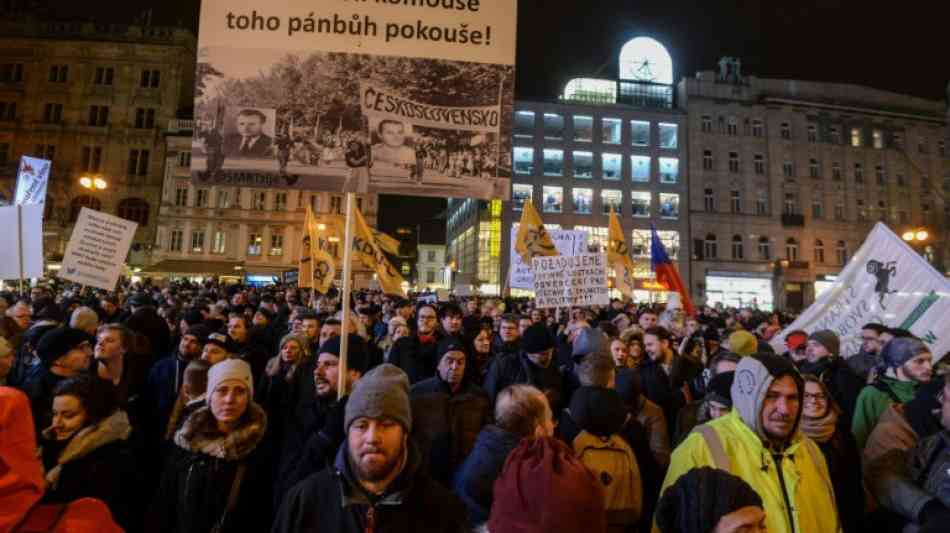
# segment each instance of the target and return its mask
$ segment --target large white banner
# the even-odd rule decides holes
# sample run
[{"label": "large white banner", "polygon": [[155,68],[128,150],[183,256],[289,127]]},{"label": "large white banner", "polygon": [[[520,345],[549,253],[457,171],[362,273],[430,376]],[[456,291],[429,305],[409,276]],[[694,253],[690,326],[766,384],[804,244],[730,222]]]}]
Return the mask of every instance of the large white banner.
[{"label": "large white banner", "polygon": [[136,223],[111,215],[86,208],[82,208],[65,251],[62,267],[57,276],[63,279],[106,290],[114,290],[122,270],[137,227]]},{"label": "large white banner", "polygon": [[574,306],[608,305],[609,301],[606,260],[605,254],[592,254],[586,253],[573,256],[556,256],[534,257],[532,261],[534,273],[535,305],[540,308],[550,308]]},{"label": "large white banner", "polygon": [[45,204],[49,176],[52,163],[48,160],[26,156],[22,156],[18,171],[15,198],[15,204]]},{"label": "large white banner", "polygon": [[[515,249],[517,230],[517,224],[511,227],[510,248],[509,286],[512,288],[534,290],[534,278],[531,265],[525,263]],[[587,242],[588,232],[580,230],[552,230],[548,232],[559,254],[563,256],[573,256],[587,252]]]},{"label": "large white banner", "polygon": [[362,192],[507,200],[510,194],[512,124],[517,4],[516,0],[289,0],[275,4],[251,0],[206,0],[201,3],[195,100],[196,126],[192,152],[192,177],[198,184]]},{"label": "large white banner", "polygon": [[831,287],[818,296],[813,304],[804,313],[770,343],[780,354],[784,349],[784,339],[787,332],[800,329],[810,333],[819,330],[833,330],[841,339],[841,354],[846,357],[856,354],[860,349],[860,331],[863,324],[875,322],[891,327],[907,329],[927,343],[937,360],[950,350],[950,333],[947,329],[947,318],[950,314],[950,282],[921,256],[882,223],[877,223]]},{"label": "large white banner", "polygon": [[44,205],[35,203],[19,206],[21,213],[17,214],[18,206],[6,206],[0,208],[0,225],[3,229],[0,233],[0,248],[3,252],[4,260],[0,262],[0,279],[18,279],[21,275],[19,254],[21,247],[19,240],[22,239],[22,250],[23,278],[38,278],[44,276],[43,249],[43,219]]}]

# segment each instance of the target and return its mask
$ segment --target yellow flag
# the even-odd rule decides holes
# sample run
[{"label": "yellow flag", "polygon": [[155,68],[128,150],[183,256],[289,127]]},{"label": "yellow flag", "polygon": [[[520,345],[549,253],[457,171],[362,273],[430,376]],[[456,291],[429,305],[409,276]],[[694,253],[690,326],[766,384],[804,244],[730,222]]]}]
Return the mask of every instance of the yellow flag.
[{"label": "yellow flag", "polygon": [[326,294],[333,283],[336,273],[335,259],[321,244],[320,232],[315,222],[307,228],[310,235],[311,256],[312,266],[311,272],[312,282],[312,287],[318,292],[322,294]]},{"label": "yellow flag", "polygon": [[539,215],[530,200],[524,202],[522,215],[516,237],[516,250],[526,264],[530,266],[532,257],[559,255],[548,232],[545,228]]},{"label": "yellow flag", "polygon": [[373,233],[377,243],[381,247],[383,251],[397,256],[399,252],[399,241],[388,235],[377,230],[373,229]]},{"label": "yellow flag", "polygon": [[308,206],[306,212],[302,235],[302,240],[301,253],[298,265],[298,288],[313,288],[313,283],[312,241],[313,235],[312,229],[315,225],[314,216],[310,207]]},{"label": "yellow flag", "polygon": [[608,264],[612,266],[616,274],[616,286],[624,295],[632,297],[634,286],[634,264],[625,241],[625,235],[618,217],[615,211],[611,210],[609,221],[607,249]]},{"label": "yellow flag", "polygon": [[363,264],[377,273],[380,285],[385,294],[405,295],[402,286],[403,278],[386,257],[383,250],[373,232],[366,222],[359,210],[354,209],[352,213],[354,225],[352,251]]}]

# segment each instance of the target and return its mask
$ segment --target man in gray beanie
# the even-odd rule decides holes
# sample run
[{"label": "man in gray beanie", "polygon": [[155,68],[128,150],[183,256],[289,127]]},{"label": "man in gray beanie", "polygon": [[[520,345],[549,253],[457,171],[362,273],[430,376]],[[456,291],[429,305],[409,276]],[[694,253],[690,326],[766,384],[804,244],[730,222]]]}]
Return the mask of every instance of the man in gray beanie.
[{"label": "man in gray beanie", "polygon": [[346,406],[344,425],[348,439],[339,449],[333,466],[309,477],[295,486],[285,497],[271,533],[326,531],[361,533],[371,530],[419,532],[467,532],[466,513],[457,497],[431,479],[422,467],[421,455],[409,438],[412,427],[412,415],[409,399],[409,379],[405,372],[390,364],[383,364],[373,369],[357,382]]}]

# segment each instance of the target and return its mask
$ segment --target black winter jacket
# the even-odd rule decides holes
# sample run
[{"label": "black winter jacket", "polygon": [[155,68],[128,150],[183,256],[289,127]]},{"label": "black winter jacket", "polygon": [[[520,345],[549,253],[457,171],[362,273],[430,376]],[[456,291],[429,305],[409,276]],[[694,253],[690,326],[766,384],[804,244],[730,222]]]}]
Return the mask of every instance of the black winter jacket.
[{"label": "black winter jacket", "polygon": [[851,428],[857,398],[865,383],[859,376],[854,373],[843,358],[836,356],[829,356],[812,363],[806,361],[801,364],[800,368],[801,374],[811,374],[817,376],[824,383],[831,393],[835,401],[841,408],[843,412],[843,420],[839,420],[839,424]]},{"label": "black winter jacket", "polygon": [[435,375],[438,363],[437,348],[439,338],[438,334],[435,343],[421,343],[417,335],[400,338],[393,346],[389,355],[389,362],[405,371],[409,378],[410,385],[431,377]]},{"label": "black winter jacket", "polygon": [[526,384],[534,386],[546,394],[552,409],[555,413],[567,400],[562,398],[562,389],[563,385],[561,373],[552,360],[547,368],[541,368],[530,361],[526,354],[523,352],[516,355],[512,354],[496,356],[489,370],[485,380],[484,388],[493,405],[499,392],[512,384]]},{"label": "black winter jacket", "polygon": [[521,438],[494,425],[489,425],[484,427],[478,436],[474,448],[455,473],[452,485],[454,493],[459,497],[468,510],[470,523],[474,526],[484,523],[488,520],[493,499],[493,486],[501,471],[510,452],[519,445]]}]

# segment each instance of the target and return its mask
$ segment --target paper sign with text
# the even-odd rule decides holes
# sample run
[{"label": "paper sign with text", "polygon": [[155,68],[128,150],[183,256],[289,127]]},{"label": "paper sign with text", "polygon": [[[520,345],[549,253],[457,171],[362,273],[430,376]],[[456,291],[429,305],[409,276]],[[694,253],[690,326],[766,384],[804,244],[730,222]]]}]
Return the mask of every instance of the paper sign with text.
[{"label": "paper sign with text", "polygon": [[[531,265],[525,263],[515,249],[515,245],[517,233],[517,226],[511,227],[510,250],[509,286],[513,288],[530,290],[534,287]],[[572,256],[586,252],[588,235],[586,231],[578,230],[552,230],[548,232],[560,256]]]},{"label": "paper sign with text", "polygon": [[17,255],[21,249],[18,239],[22,239],[23,267],[22,278],[38,278],[44,276],[43,243],[43,219],[44,205],[37,203],[23,205],[19,208],[21,212],[18,218],[18,206],[8,206],[0,207],[0,227],[5,228],[0,234],[0,250],[4,250],[4,261],[0,261],[0,279],[18,279],[21,274],[19,270],[20,263]]},{"label": "paper sign with text", "polygon": [[609,301],[607,282],[606,256],[602,254],[585,254],[571,256],[550,256],[533,258],[535,302],[538,308],[550,308],[572,306],[608,305]]},{"label": "paper sign with text", "polygon": [[82,208],[65,251],[62,267],[57,276],[63,279],[105,290],[114,290],[119,277],[122,272],[129,249],[137,227],[136,223],[111,215],[86,208]]}]

